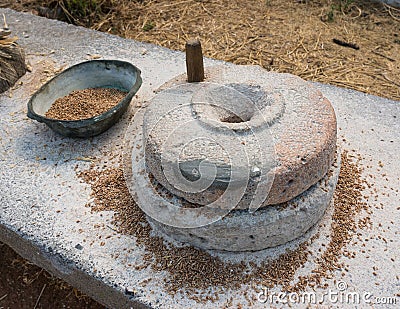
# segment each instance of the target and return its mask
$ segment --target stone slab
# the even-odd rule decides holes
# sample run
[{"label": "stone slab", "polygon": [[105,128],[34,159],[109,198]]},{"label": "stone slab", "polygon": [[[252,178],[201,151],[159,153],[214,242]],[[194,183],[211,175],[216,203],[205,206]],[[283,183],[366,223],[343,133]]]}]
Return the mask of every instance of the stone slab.
[{"label": "stone slab", "polygon": [[[10,27],[16,31],[31,63],[33,72],[22,78],[23,84],[0,96],[0,240],[8,244],[23,256],[67,281],[100,302],[111,308],[147,307],[162,308],[221,308],[232,300],[232,307],[247,303],[243,293],[257,294],[253,286],[245,285],[238,290],[227,288],[216,302],[197,303],[194,299],[180,294],[173,296],[168,294],[162,282],[169,274],[148,269],[135,270],[127,265],[143,258],[144,250],[136,245],[134,238],[119,234],[112,229],[112,212],[92,212],[85,205],[89,199],[90,188],[76,177],[75,166],[80,170],[87,169],[91,163],[81,159],[90,157],[107,158],[110,153],[119,149],[124,130],[129,120],[127,116],[114,127],[100,136],[85,140],[62,138],[43,125],[26,118],[26,105],[34,90],[40,85],[48,67],[68,66],[86,60],[88,54],[100,54],[104,58],[130,61],[143,71],[143,86],[132,104],[137,104],[150,98],[158,87],[185,70],[184,54],[151,45],[137,42],[1,8],[0,13],[5,13]],[[354,259],[343,258],[348,270],[343,277],[340,272],[326,282],[333,290],[338,279],[346,282],[350,290],[361,293],[367,291],[377,297],[392,297],[399,292],[399,266],[400,229],[399,193],[390,189],[399,189],[400,169],[398,157],[400,152],[400,106],[398,102],[326,85],[315,84],[331,102],[338,118],[339,138],[344,149],[354,149],[364,157],[365,175],[371,174],[377,178],[373,180],[378,193],[376,199],[368,202],[373,212],[370,216],[372,227],[360,231],[361,237],[370,241],[351,243],[351,250],[358,253]],[[269,250],[253,255],[211,253],[232,261],[244,259],[254,260],[277,256],[286,247]],[[328,308],[354,308],[354,305],[332,303],[322,305]],[[360,305],[360,308],[396,308],[389,305],[380,306]],[[323,217],[321,227],[330,225],[330,215]],[[126,295],[125,287],[134,287],[135,295]],[[265,308],[269,305],[255,302],[252,308]],[[205,65],[221,64],[221,62],[206,59]],[[157,278],[146,285],[140,284],[149,278]],[[378,267],[377,276],[372,275],[372,267]],[[310,265],[306,264],[302,273],[310,271]],[[297,308],[307,308],[308,304],[298,304]],[[309,250],[317,252],[318,243]],[[276,307],[287,308],[286,304],[276,304]],[[325,291],[316,289],[320,296]],[[385,243],[378,235],[385,238]]]}]

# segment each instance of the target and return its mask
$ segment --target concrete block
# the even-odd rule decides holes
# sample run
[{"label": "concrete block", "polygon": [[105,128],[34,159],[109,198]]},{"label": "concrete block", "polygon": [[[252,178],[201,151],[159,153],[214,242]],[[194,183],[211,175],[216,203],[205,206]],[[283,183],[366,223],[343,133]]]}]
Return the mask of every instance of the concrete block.
[{"label": "concrete block", "polygon": [[[85,205],[90,199],[90,187],[78,179],[76,171],[88,169],[91,163],[84,158],[94,158],[99,162],[120,151],[124,133],[130,121],[129,113],[115,126],[100,136],[82,140],[60,137],[43,124],[29,120],[26,116],[26,104],[33,93],[43,82],[47,70],[70,66],[85,60],[89,54],[100,54],[103,58],[126,60],[142,69],[143,85],[131,106],[150,99],[161,85],[185,71],[184,53],[129,40],[6,9],[0,9],[6,15],[9,25],[20,38],[20,42],[34,71],[21,78],[21,84],[0,96],[0,238],[23,256],[67,281],[110,308],[148,307],[159,308],[220,308],[232,302],[232,306],[264,308],[268,305],[257,301],[258,288],[246,283],[239,288],[219,289],[219,298],[213,301],[198,302],[187,294],[169,294],[165,285],[169,278],[168,272],[154,270],[150,267],[138,270],[130,266],[141,262],[146,253],[145,248],[138,246],[135,238],[115,231],[111,211],[93,212]],[[314,289],[320,296],[330,288],[335,291],[337,282],[347,282],[349,292],[369,292],[375,297],[395,297],[399,290],[399,268],[398,259],[400,215],[398,186],[400,177],[399,155],[400,109],[399,102],[327,85],[314,84],[334,106],[338,123],[338,135],[343,149],[354,150],[363,156],[364,175],[371,174],[376,194],[367,198],[371,228],[359,230],[360,239],[353,239],[346,249],[356,253],[354,258],[341,257],[348,271],[342,276],[340,271],[333,273],[331,279],[324,279],[328,287]],[[213,255],[227,261],[258,261],[276,257],[311,236],[307,234],[304,238],[286,245],[256,253],[231,254],[209,251]],[[329,234],[331,218],[329,209],[318,228],[322,238]],[[312,263],[307,262],[295,277],[312,272]],[[354,308],[354,304],[330,302],[326,307]],[[316,257],[321,246],[317,240],[308,249]],[[205,58],[205,66],[223,63]],[[251,305],[247,305],[246,293],[255,298]],[[372,275],[373,267],[378,267],[377,276]],[[280,292],[280,286],[272,288],[271,292]],[[288,304],[273,304],[280,308],[286,308]],[[309,304],[295,304],[299,308],[306,308]],[[359,307],[371,306],[362,302]]]}]

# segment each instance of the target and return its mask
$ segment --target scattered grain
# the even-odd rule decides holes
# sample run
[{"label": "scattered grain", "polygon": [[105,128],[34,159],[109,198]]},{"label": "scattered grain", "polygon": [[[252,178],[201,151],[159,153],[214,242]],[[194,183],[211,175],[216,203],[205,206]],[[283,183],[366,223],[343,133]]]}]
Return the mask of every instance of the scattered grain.
[{"label": "scattered grain", "polygon": [[[147,223],[144,213],[135,203],[126,187],[122,169],[118,168],[111,168],[101,171],[93,169],[79,173],[80,177],[91,185],[94,202],[90,205],[94,211],[107,210],[115,211],[114,221],[122,233],[133,235],[138,246],[143,246],[147,252],[143,257],[142,264],[131,266],[139,270],[150,266],[155,271],[166,271],[170,274],[166,287],[170,294],[174,294],[184,289],[188,297],[200,302],[217,300],[218,295],[212,296],[205,292],[210,286],[219,287],[239,288],[243,284],[263,285],[270,288],[280,285],[284,291],[294,292],[303,290],[308,287],[322,287],[326,286],[325,278],[332,278],[333,273],[339,269],[348,270],[339,259],[343,256],[346,246],[357,233],[357,228],[363,228],[368,225],[370,219],[358,220],[356,215],[367,207],[363,199],[362,191],[367,183],[361,176],[362,171],[357,162],[350,158],[346,150],[342,155],[342,165],[335,195],[335,204],[332,219],[330,241],[324,244],[323,250],[316,259],[315,267],[308,275],[295,277],[296,273],[309,259],[311,253],[308,246],[321,235],[317,234],[308,241],[301,243],[296,250],[289,250],[275,260],[262,262],[260,266],[251,262],[247,264],[243,263],[235,264],[223,262],[222,260],[194,247],[176,247],[171,244],[167,245],[161,237],[151,235],[151,226]],[[355,254],[348,253],[349,257],[354,258]]]}]

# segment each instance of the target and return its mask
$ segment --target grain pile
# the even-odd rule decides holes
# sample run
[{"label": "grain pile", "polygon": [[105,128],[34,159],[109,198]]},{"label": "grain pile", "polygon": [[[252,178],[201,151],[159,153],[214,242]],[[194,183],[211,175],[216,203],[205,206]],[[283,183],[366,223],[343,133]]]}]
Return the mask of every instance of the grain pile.
[{"label": "grain pile", "polygon": [[[342,155],[342,166],[335,195],[335,202],[331,227],[331,238],[319,252],[311,252],[308,247],[319,236],[318,232],[308,240],[300,244],[297,249],[287,251],[275,260],[262,262],[260,266],[252,262],[236,264],[223,262],[220,258],[212,256],[207,252],[191,247],[176,247],[172,244],[168,244],[160,237],[152,236],[150,226],[147,222],[144,214],[131,197],[125,181],[122,169],[117,167],[100,170],[94,168],[78,173],[79,177],[91,185],[93,201],[90,205],[94,211],[103,211],[112,210],[116,212],[114,219],[115,223],[121,232],[135,237],[138,246],[143,246],[146,250],[143,264],[132,266],[139,270],[150,266],[155,271],[167,271],[170,275],[168,282],[165,282],[168,291],[173,294],[184,288],[187,296],[199,301],[215,300],[219,298],[217,293],[205,295],[201,293],[210,287],[238,289],[242,284],[256,284],[268,287],[281,286],[282,290],[294,292],[303,290],[311,286],[327,287],[324,279],[336,271],[345,269],[340,260],[346,246],[355,234],[357,227],[357,215],[367,206],[362,200],[362,191],[366,182],[361,175],[362,170],[348,152],[344,151]],[[308,275],[296,277],[296,272],[309,260],[312,255],[317,255],[314,268]]]},{"label": "grain pile", "polygon": [[69,95],[58,99],[52,104],[50,108],[45,114],[45,117],[60,120],[78,120],[90,118],[102,114],[116,105],[126,96],[126,92],[111,88],[89,88],[87,89],[79,90],[71,92]]}]

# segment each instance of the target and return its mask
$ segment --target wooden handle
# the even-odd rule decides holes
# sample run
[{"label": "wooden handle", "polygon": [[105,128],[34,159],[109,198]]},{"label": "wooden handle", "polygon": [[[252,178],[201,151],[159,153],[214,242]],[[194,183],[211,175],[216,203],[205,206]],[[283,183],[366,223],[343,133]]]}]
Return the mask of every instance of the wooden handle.
[{"label": "wooden handle", "polygon": [[204,80],[204,68],[202,51],[201,44],[199,40],[191,40],[186,43],[186,59],[187,77],[187,81],[191,83],[192,82],[200,82]]}]

